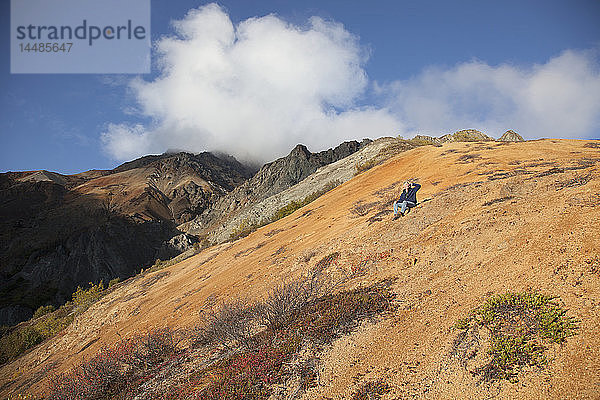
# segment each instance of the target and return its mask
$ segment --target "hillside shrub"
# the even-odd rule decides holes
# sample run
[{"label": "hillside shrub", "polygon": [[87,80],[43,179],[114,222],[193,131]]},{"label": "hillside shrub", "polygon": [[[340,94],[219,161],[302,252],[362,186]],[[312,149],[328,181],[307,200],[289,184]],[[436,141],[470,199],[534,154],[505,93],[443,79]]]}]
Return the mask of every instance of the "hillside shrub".
[{"label": "hillside shrub", "polygon": [[108,286],[108,288],[111,288],[121,282],[121,279],[119,278],[115,278],[111,280],[110,279]]},{"label": "hillside shrub", "polygon": [[329,254],[325,256],[317,262],[315,266],[315,270],[321,272],[332,266],[337,265],[339,259],[341,255],[340,253],[336,251]]},{"label": "hillside shrub", "polygon": [[73,315],[69,315],[63,310],[60,309],[52,313],[44,315],[23,325],[9,331],[5,335],[0,338],[0,365],[11,361],[19,357],[19,356],[43,341],[59,332],[71,323],[73,319]]},{"label": "hillside shrub", "polygon": [[[212,400],[241,399],[256,400],[269,398],[271,384],[281,382],[281,373],[284,362],[289,359],[289,354],[286,350],[285,341],[277,345],[263,345],[255,349],[240,353],[204,370],[197,374],[198,378],[208,377],[208,384],[200,390],[196,390],[192,387],[189,393],[183,392],[183,396],[177,398],[188,398]],[[203,387],[199,385],[195,387]]]},{"label": "hillside shrub", "polygon": [[236,226],[230,234],[229,240],[234,241],[245,237],[256,230],[262,226],[266,225],[266,223],[250,223],[248,219],[245,219]]},{"label": "hillside shrub", "polygon": [[[355,328],[360,321],[391,309],[394,296],[390,289],[391,281],[383,281],[368,287],[334,293],[329,293],[305,302],[291,310],[279,313],[278,323],[268,325],[266,329],[256,332],[250,346],[230,354],[221,360],[198,371],[191,376],[189,382],[173,390],[166,398],[179,399],[268,399],[272,393],[273,384],[284,384],[286,379],[292,372],[288,367],[306,343],[315,343],[326,345]],[[302,293],[300,284],[295,281],[281,286],[270,294],[265,302],[272,301],[277,302],[289,300],[288,293]],[[306,388],[316,378],[314,369],[300,368],[297,372],[299,379],[304,379]]]},{"label": "hillside shrub", "polygon": [[32,319],[36,319],[41,317],[45,315],[54,311],[55,311],[55,307],[52,305],[49,305],[45,306],[40,306],[35,312],[32,318]]},{"label": "hillside shrub", "polygon": [[233,300],[233,301],[221,303],[218,307],[208,311],[205,316],[204,326],[198,327],[194,333],[194,343],[204,345],[218,343],[228,347],[231,347],[236,345],[247,346],[253,334],[254,323],[257,319],[256,306],[250,303],[246,300]]},{"label": "hillside shrub", "polygon": [[75,307],[75,312],[81,313],[88,309],[90,306],[103,296],[104,288],[103,282],[101,280],[98,284],[94,284],[90,282],[90,287],[86,289],[78,287],[76,292],[72,296],[72,300]]},{"label": "hillside shrub", "polygon": [[[569,337],[576,334],[578,327],[577,320],[566,315],[567,311],[554,301],[555,297],[533,292],[514,293],[509,292],[492,296],[466,318],[456,322],[455,328],[465,331],[479,327],[487,328],[491,334],[491,344],[488,352],[491,358],[488,364],[478,369],[475,373],[480,375],[486,380],[506,379],[515,382],[519,373],[523,366],[542,366],[547,362],[544,353],[548,345],[552,343],[562,343]],[[466,336],[460,334],[457,341]]]},{"label": "hillside shrub", "polygon": [[21,328],[14,330],[0,338],[0,363],[3,364],[13,360],[30,348],[43,341],[43,336],[32,326],[25,326]]},{"label": "hillside shrub", "polygon": [[330,182],[321,189],[312,193],[301,200],[296,201],[292,201],[285,206],[276,211],[270,219],[270,222],[273,222],[290,215],[297,210],[309,204],[324,194],[331,190],[340,185],[340,182],[336,180]]},{"label": "hillside shrub", "polygon": [[68,326],[74,319],[76,315],[82,313],[86,310],[95,302],[105,294],[103,283],[101,282],[95,285],[90,283],[90,287],[86,289],[78,287],[77,291],[72,294],[72,301],[67,303],[56,310],[51,305],[38,308],[31,320],[21,325],[9,330],[0,339],[0,365],[14,360],[27,351],[48,338],[53,336]]},{"label": "hillside shrub", "polygon": [[376,159],[377,158],[373,158],[361,163],[356,163],[355,166],[355,176],[360,174],[382,163],[382,162]]},{"label": "hillside shrub", "polygon": [[107,399],[119,394],[131,386],[137,386],[150,378],[150,372],[177,352],[176,332],[168,328],[152,329],[145,334],[121,341],[111,347],[104,347],[93,357],[82,362],[67,372],[56,374],[50,377],[49,392],[48,400]]},{"label": "hillside shrub", "polygon": [[151,266],[145,270],[143,268],[140,273],[141,274],[146,273],[150,273],[158,271],[176,264],[182,262],[196,253],[196,251],[200,252],[200,249],[196,250],[195,245],[199,243],[194,243],[194,253],[188,252],[187,251],[167,260],[156,259],[155,263]]},{"label": "hillside shrub", "polygon": [[37,330],[44,339],[51,337],[66,327],[71,323],[73,319],[73,315],[61,316],[54,314],[50,314],[45,318],[38,322],[34,325],[34,329]]}]

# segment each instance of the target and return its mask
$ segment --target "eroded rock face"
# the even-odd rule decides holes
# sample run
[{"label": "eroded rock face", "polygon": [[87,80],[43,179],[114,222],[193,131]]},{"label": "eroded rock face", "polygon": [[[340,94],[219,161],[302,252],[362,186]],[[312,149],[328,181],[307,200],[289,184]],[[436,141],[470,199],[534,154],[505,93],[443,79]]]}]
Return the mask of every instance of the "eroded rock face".
[{"label": "eroded rock face", "polygon": [[519,134],[512,130],[507,130],[498,140],[498,141],[509,142],[520,142],[524,141],[523,137],[519,135]]},{"label": "eroded rock face", "polygon": [[299,144],[286,156],[264,165],[253,177],[236,188],[230,193],[216,200],[213,206],[206,211],[187,226],[187,230],[194,233],[205,232],[216,225],[229,219],[241,209],[249,206],[287,189],[298,183],[321,167],[335,162],[352,154],[372,141],[366,139],[361,142],[356,141],[344,142],[335,148],[312,154],[304,145]]}]

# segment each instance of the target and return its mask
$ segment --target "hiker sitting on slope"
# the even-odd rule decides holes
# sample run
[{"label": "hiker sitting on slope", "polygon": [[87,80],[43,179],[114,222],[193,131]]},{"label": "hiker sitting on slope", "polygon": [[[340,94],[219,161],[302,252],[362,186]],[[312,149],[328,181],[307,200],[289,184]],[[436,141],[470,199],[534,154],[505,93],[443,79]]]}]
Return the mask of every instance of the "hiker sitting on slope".
[{"label": "hiker sitting on slope", "polygon": [[[415,207],[417,205],[416,192],[421,188],[421,184],[413,183],[406,181],[403,186],[403,190],[399,199],[393,203],[394,213],[394,219],[398,218],[398,212],[402,217],[409,208]],[[397,209],[400,207],[400,210]]]}]

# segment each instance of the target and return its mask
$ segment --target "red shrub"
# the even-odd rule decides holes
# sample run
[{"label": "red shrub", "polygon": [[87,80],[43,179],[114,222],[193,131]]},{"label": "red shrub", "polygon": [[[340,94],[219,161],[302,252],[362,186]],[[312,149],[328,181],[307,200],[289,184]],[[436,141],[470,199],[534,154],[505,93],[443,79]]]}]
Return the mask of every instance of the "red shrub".
[{"label": "red shrub", "polygon": [[170,328],[152,329],[143,335],[121,341],[111,347],[105,347],[96,355],[88,360],[84,360],[77,366],[65,373],[55,375],[50,378],[49,393],[49,400],[62,400],[105,399],[126,389],[131,383],[144,377],[147,379],[154,368],[174,354],[177,350],[174,332]]}]

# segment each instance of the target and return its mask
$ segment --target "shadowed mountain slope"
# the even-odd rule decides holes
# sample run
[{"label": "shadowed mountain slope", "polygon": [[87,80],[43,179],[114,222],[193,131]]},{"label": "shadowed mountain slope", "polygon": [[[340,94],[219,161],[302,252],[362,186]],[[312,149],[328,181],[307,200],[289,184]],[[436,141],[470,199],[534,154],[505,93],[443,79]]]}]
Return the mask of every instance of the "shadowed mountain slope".
[{"label": "shadowed mountain slope", "polygon": [[37,307],[50,303],[58,305],[69,299],[77,286],[118,277],[128,277],[159,257],[167,258],[177,254],[178,249],[171,249],[165,242],[182,232],[176,230],[175,223],[189,220],[212,204],[214,199],[225,194],[250,177],[251,171],[233,159],[218,158],[209,153],[194,154],[178,153],[146,157],[122,165],[111,171],[91,171],[69,176],[46,171],[21,172],[0,174],[0,325],[10,325],[29,318]]}]

